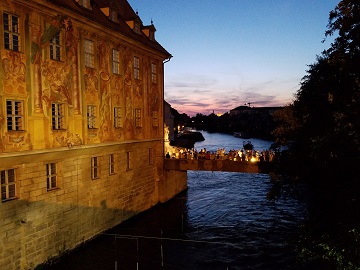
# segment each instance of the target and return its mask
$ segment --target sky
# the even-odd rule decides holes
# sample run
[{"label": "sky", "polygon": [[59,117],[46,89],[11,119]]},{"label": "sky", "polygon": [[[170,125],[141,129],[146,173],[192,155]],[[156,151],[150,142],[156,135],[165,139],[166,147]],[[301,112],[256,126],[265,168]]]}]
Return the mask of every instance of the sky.
[{"label": "sky", "polygon": [[155,38],[173,57],[164,65],[165,71],[164,98],[178,112],[194,116],[198,113],[208,115],[212,113],[221,114],[244,104],[254,107],[270,107],[285,106],[292,102],[309,65],[316,62],[316,57],[325,49],[329,48],[334,37],[324,38],[327,28],[329,12],[335,8],[340,0],[190,0],[128,0],[133,9],[137,12],[144,25],[150,25],[152,20],[156,29]]}]

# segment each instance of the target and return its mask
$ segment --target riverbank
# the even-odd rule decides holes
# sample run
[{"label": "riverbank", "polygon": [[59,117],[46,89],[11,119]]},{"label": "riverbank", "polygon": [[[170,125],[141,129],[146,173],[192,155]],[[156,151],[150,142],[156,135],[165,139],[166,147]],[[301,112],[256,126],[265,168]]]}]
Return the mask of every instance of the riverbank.
[{"label": "riverbank", "polygon": [[194,132],[189,132],[181,134],[180,136],[176,137],[176,139],[169,144],[172,146],[173,146],[189,149],[193,149],[196,142],[204,141],[205,139],[202,133],[197,131],[192,131]]}]

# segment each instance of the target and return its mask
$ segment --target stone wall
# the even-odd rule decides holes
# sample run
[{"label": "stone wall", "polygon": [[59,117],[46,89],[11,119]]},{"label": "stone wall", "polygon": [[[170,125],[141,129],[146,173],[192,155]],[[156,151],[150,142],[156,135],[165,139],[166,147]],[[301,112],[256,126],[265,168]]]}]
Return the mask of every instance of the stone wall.
[{"label": "stone wall", "polygon": [[[37,265],[74,248],[85,241],[160,202],[164,202],[186,188],[186,172],[163,172],[163,158],[156,149],[158,142],[149,140],[145,142],[112,144],[90,147],[65,148],[61,150],[25,153],[4,156],[0,168],[12,164],[16,174],[17,199],[0,203],[0,240],[0,269],[34,269]],[[47,180],[46,164],[56,162],[58,187],[52,190],[47,189]],[[99,178],[91,179],[91,158],[95,156],[99,157]],[[109,154],[115,154],[115,174],[109,175]],[[130,169],[127,168],[126,152],[130,152]]]}]

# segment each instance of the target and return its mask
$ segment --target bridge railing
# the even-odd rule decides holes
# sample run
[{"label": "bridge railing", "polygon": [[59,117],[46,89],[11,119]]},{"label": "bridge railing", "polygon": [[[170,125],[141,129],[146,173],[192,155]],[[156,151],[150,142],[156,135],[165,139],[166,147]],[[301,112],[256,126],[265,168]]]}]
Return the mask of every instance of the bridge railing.
[{"label": "bridge railing", "polygon": [[238,161],[218,159],[213,160],[203,159],[186,159],[166,158],[164,161],[164,165],[166,170],[186,171],[188,170],[209,171],[241,172],[250,173],[269,173],[273,169],[275,162],[257,161],[254,162],[250,161]]}]

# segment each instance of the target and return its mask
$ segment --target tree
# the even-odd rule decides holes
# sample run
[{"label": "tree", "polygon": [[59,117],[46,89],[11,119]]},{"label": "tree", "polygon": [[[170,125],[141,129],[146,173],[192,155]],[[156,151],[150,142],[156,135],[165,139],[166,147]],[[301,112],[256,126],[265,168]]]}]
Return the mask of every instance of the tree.
[{"label": "tree", "polygon": [[309,178],[316,203],[311,204],[316,222],[313,221],[307,236],[303,242],[302,253],[308,258],[325,260],[337,266],[329,269],[360,269],[359,257],[360,251],[358,244],[360,240],[360,223],[354,218],[360,210],[360,182],[357,178],[360,159],[360,33],[360,0],[342,0],[330,14],[325,36],[337,35],[329,49],[324,51],[310,67],[301,82],[301,86],[291,107],[293,115],[297,120],[298,125],[294,131],[295,144],[292,153],[298,157],[300,162],[313,169],[312,173],[316,173],[315,177]]}]

